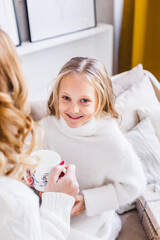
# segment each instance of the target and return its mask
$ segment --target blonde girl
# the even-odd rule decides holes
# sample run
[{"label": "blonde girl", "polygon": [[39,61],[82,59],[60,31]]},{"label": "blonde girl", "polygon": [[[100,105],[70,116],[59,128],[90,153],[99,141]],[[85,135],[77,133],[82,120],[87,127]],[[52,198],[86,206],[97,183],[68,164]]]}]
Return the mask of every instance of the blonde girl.
[{"label": "blonde girl", "polygon": [[99,239],[112,240],[116,239],[121,228],[121,224],[120,219],[116,213],[115,210],[129,202],[133,201],[136,197],[140,195],[145,186],[146,181],[139,159],[126,139],[119,129],[116,120],[118,116],[114,106],[114,96],[111,81],[103,64],[96,59],[92,58],[74,57],[63,66],[58,75],[48,102],[48,107],[50,110],[50,115],[40,121],[40,123],[44,128],[44,140],[45,148],[56,150],[67,163],[74,163],[76,166],[78,179],[80,187],[80,193],[76,198],[76,202],[71,213],[71,231],[68,239],[71,240],[97,240]]},{"label": "blonde girl", "polygon": [[[44,194],[40,211],[38,198],[31,189],[21,182],[23,176],[25,179],[26,171],[29,168],[34,169],[38,164],[38,159],[29,156],[36,146],[36,131],[37,125],[29,115],[29,107],[27,102],[28,90],[25,80],[23,76],[19,58],[17,54],[14,46],[6,33],[0,30],[0,216],[0,238],[4,240],[11,239],[30,239],[39,240],[43,237],[48,240],[51,239],[65,239],[67,236],[69,231],[70,211],[74,203],[74,199],[78,192],[78,186],[74,172],[75,171],[74,166],[69,166],[67,170],[66,175],[57,182],[59,175],[64,168],[64,165],[56,167],[53,170]],[[28,144],[26,139],[29,135],[30,141]],[[57,220],[60,223],[57,227]]]}]

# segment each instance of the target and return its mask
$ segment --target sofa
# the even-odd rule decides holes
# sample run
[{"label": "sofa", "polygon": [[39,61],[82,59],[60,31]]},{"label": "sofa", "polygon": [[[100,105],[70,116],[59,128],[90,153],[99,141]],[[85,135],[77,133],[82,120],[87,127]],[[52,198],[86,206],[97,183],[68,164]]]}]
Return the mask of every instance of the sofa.
[{"label": "sofa", "polygon": [[[115,105],[120,117],[118,121],[119,126],[133,146],[136,152],[139,157],[147,179],[147,184],[156,183],[160,180],[160,102],[160,84],[153,74],[148,71],[143,69],[143,65],[139,64],[130,70],[111,77],[114,92],[116,99]],[[118,211],[122,220],[122,229],[118,237],[118,240],[146,240],[148,239],[139,218],[135,206],[136,199],[134,202],[121,207]],[[47,102],[44,101],[30,102],[31,110],[31,114],[34,120],[38,121],[42,118],[48,115]]]}]

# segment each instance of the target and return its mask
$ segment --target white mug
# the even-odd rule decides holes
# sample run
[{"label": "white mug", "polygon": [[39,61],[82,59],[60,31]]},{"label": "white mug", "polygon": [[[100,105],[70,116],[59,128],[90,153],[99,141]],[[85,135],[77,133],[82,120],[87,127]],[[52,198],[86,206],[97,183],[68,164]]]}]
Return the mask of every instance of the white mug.
[{"label": "white mug", "polygon": [[59,154],[53,151],[49,150],[39,150],[32,153],[32,156],[39,156],[41,160],[40,163],[40,164],[35,170],[34,174],[32,175],[33,179],[33,185],[36,190],[44,192],[46,185],[48,181],[48,179],[53,167],[56,165],[60,164],[61,160],[61,158]]}]

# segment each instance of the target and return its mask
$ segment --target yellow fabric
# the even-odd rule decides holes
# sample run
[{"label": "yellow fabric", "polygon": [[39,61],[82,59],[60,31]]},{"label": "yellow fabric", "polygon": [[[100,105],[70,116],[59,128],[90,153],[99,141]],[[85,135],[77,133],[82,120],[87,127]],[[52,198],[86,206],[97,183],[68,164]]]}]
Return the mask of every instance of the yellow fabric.
[{"label": "yellow fabric", "polygon": [[143,57],[145,53],[145,38],[146,34],[147,12],[147,6],[148,0],[135,0],[135,4],[134,9],[135,9],[134,18],[133,38],[132,55],[132,66],[138,65],[137,64],[138,62],[142,63],[143,61]]},{"label": "yellow fabric", "polygon": [[[152,72],[156,77],[156,78],[160,80],[160,0],[124,0],[124,8],[122,26],[120,46],[119,61],[119,71],[121,72],[129,69],[133,67],[139,63],[142,63],[144,68]],[[129,34],[131,37],[126,39],[124,36],[128,36]],[[133,17],[127,17],[127,15],[131,15]]]},{"label": "yellow fabric", "polygon": [[134,0],[124,0],[123,15],[121,33],[120,45],[119,58],[119,72],[122,72],[130,69],[132,64],[132,45],[133,33],[133,29],[134,11],[133,13],[134,5]]}]

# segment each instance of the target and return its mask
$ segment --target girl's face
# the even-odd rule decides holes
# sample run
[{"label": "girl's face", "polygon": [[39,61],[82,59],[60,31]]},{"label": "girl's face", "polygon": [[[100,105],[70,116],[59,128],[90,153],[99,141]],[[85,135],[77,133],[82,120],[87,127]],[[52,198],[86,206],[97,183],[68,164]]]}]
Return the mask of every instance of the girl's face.
[{"label": "girl's face", "polygon": [[97,95],[94,87],[86,78],[86,77],[80,74],[76,74],[78,75],[72,75],[68,76],[63,79],[62,80],[60,84],[59,99],[59,110],[60,114],[64,119],[69,127],[74,128],[75,128],[79,127],[87,122],[92,118],[94,117],[97,105],[98,100],[97,99]]}]

